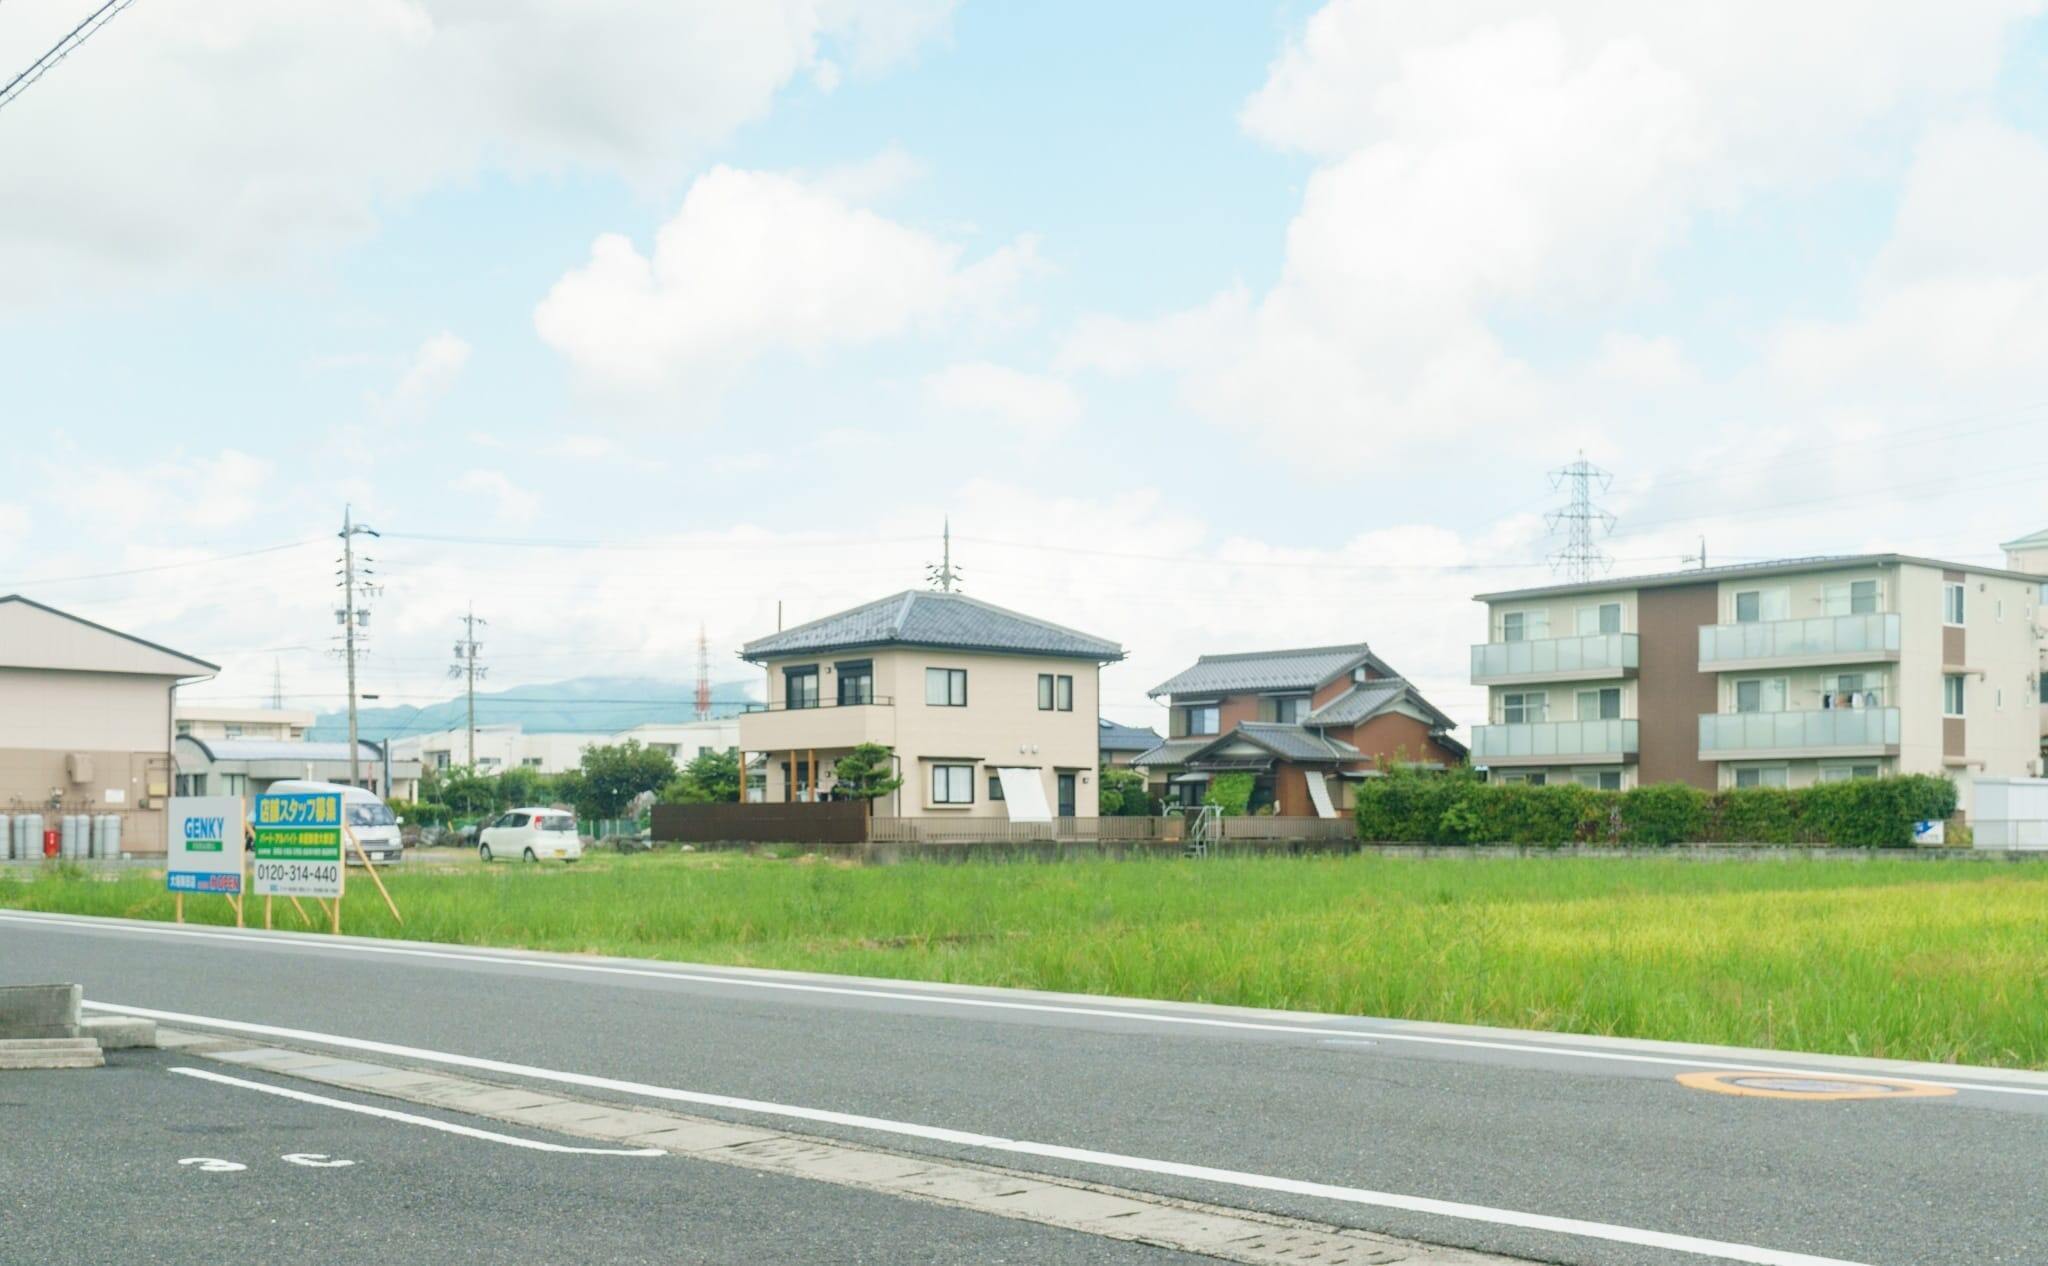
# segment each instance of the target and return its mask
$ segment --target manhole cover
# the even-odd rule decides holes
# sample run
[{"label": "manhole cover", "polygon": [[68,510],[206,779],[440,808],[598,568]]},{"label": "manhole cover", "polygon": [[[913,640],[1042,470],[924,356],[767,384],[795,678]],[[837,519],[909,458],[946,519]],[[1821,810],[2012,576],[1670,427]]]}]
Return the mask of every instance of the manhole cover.
[{"label": "manhole cover", "polygon": [[1883,1078],[1834,1077],[1765,1071],[1688,1072],[1677,1077],[1679,1083],[1690,1088],[1728,1095],[1799,1100],[1856,1100],[1929,1097],[1954,1095],[1953,1089],[1908,1081]]}]

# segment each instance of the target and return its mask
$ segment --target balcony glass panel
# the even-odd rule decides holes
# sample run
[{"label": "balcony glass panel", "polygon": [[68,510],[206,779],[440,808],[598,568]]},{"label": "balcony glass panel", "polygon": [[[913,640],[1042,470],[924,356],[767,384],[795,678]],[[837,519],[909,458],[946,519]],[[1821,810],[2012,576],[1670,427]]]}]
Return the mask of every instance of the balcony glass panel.
[{"label": "balcony glass panel", "polygon": [[1609,633],[1529,641],[1480,644],[1470,647],[1473,679],[1589,672],[1607,672],[1638,667],[1639,641],[1635,634]]},{"label": "balcony glass panel", "polygon": [[1477,726],[1473,732],[1473,754],[1476,759],[1563,757],[1625,754],[1638,750],[1637,721],[1630,719],[1547,722]]},{"label": "balcony glass panel", "polygon": [[1699,719],[1699,745],[1701,752],[1726,754],[1759,751],[1790,751],[1893,746],[1899,742],[1900,713],[1898,708],[1841,709],[1702,715]]},{"label": "balcony glass panel", "polygon": [[1705,664],[1782,659],[1830,657],[1848,658],[1875,653],[1896,653],[1900,647],[1900,618],[1897,613],[1873,613],[1827,617],[1703,626],[1699,630],[1699,662]]}]

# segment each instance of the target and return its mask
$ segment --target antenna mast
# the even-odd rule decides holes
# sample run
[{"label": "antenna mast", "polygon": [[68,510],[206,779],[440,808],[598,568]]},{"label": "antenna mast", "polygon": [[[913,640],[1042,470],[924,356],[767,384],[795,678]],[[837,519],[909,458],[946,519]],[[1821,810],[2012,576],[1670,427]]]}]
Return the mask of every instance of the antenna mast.
[{"label": "antenna mast", "polygon": [[1595,544],[1596,537],[1611,533],[1617,518],[1593,501],[1595,491],[1605,492],[1611,485],[1612,474],[1586,461],[1582,449],[1576,461],[1549,474],[1553,488],[1569,490],[1568,504],[1545,515],[1553,535],[1562,530],[1566,539],[1562,548],[1551,554],[1547,560],[1554,571],[1573,583],[1585,582],[1612,569],[1612,559]]},{"label": "antenna mast", "polygon": [[950,517],[946,516],[942,536],[942,564],[926,567],[928,581],[933,588],[942,592],[952,592],[962,579],[961,573],[952,566],[950,550]]}]

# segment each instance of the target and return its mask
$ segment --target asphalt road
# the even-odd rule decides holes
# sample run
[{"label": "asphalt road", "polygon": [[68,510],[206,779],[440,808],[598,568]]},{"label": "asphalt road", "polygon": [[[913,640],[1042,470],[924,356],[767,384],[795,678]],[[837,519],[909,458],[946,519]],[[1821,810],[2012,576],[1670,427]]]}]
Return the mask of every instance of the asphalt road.
[{"label": "asphalt road", "polygon": [[[536,1077],[609,1078],[576,1094],[640,1104],[669,1091],[743,1098],[757,1105],[689,1105],[691,1113],[791,1127],[788,1110],[860,1114],[873,1122],[803,1120],[803,1131],[1047,1172],[1553,1262],[1658,1266],[1798,1254],[1875,1265],[2048,1262],[2048,1080],[1956,1069],[1918,1075],[1950,1083],[1929,1096],[1807,1101],[1716,1094],[1679,1083],[1681,1073],[1808,1068],[1818,1077],[1899,1072],[1875,1064],[1429,1026],[650,963],[0,914],[0,981],[79,980],[89,1000],[405,1045],[445,1057],[517,1062]],[[753,1214],[772,1224],[849,1197],[806,1187],[783,1200],[749,1175],[705,1178],[738,1190],[731,1235]],[[1599,1236],[1556,1230],[1550,1217],[1723,1242],[1763,1256],[1656,1248],[1654,1235]],[[902,1219],[903,1249],[873,1260],[921,1260],[915,1209],[897,1201],[877,1224],[885,1236]],[[1001,1244],[962,1241],[952,1260],[1003,1260]],[[992,1136],[986,1143],[920,1134],[929,1127]],[[618,1221],[622,1261],[646,1246]],[[1461,1203],[1458,1209],[1400,1207],[1405,1196]],[[1098,1240],[1091,1261],[1125,1250]],[[1012,1260],[1056,1260],[1056,1248]],[[1190,1176],[1185,1165],[1229,1172]],[[999,1150],[1010,1139],[1037,1151]]]}]

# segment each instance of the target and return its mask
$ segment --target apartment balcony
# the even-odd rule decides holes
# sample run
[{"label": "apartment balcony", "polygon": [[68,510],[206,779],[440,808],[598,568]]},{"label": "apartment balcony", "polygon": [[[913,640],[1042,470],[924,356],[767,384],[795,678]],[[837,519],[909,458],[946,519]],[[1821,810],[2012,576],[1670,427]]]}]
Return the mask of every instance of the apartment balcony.
[{"label": "apartment balcony", "polygon": [[1897,755],[1900,741],[1900,710],[1895,707],[1876,707],[1700,715],[1699,720],[1699,747],[1701,760],[1733,760]]},{"label": "apartment balcony", "polygon": [[1639,660],[1639,640],[1637,634],[1607,633],[1558,638],[1471,645],[1471,681],[1477,685],[1512,684],[1623,678],[1636,676]]},{"label": "apartment balcony", "polygon": [[1870,613],[1840,616],[1701,626],[1699,630],[1698,666],[1701,672],[1711,672],[1898,661],[1900,648],[1900,616],[1896,613]]},{"label": "apartment balcony", "polygon": [[781,752],[847,748],[869,741],[894,746],[895,722],[892,699],[877,696],[870,701],[842,704],[832,699],[821,700],[817,706],[792,708],[781,702],[755,706],[739,716],[739,742],[743,752]]},{"label": "apartment balcony", "polygon": [[1490,766],[1603,764],[1633,763],[1639,750],[1638,723],[1635,719],[1515,723],[1477,726],[1472,730],[1472,763]]}]

